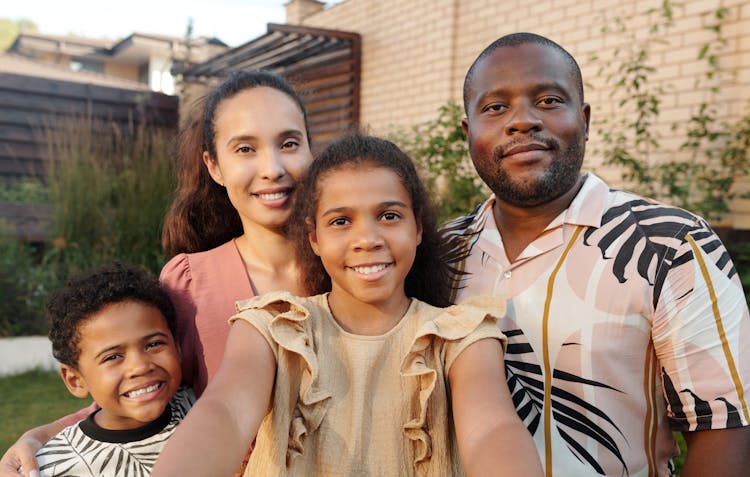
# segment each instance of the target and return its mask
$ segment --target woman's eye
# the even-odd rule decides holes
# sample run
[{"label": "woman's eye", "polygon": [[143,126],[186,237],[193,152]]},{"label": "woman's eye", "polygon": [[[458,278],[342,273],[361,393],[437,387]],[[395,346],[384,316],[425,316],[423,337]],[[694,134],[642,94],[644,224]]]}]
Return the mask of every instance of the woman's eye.
[{"label": "woman's eye", "polygon": [[243,154],[247,154],[253,152],[253,148],[251,146],[247,145],[241,145],[243,146],[239,146],[235,151],[235,152]]},{"label": "woman's eye", "polygon": [[397,220],[401,217],[398,213],[394,212],[387,212],[381,215],[384,220],[389,221]]},{"label": "woman's eye", "polygon": [[294,149],[298,148],[300,145],[299,141],[293,140],[287,140],[289,141],[284,141],[282,145],[282,149]]},{"label": "woman's eye", "polygon": [[349,223],[348,219],[341,217],[342,218],[337,218],[331,221],[331,225],[338,226],[343,226],[348,224]]}]

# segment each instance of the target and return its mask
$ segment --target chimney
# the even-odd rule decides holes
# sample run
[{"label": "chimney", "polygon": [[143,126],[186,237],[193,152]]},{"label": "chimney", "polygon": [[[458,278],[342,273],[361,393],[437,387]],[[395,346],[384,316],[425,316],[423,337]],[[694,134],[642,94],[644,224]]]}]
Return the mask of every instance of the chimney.
[{"label": "chimney", "polygon": [[290,0],[285,4],[286,14],[286,24],[302,24],[305,18],[323,10],[325,6],[325,2],[314,0]]}]

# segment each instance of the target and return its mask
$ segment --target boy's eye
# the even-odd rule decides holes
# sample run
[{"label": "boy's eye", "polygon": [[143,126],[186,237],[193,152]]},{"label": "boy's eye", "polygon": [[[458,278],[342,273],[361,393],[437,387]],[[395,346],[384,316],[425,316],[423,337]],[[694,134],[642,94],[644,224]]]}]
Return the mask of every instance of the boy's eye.
[{"label": "boy's eye", "polygon": [[166,344],[166,342],[161,340],[157,340],[157,341],[150,342],[146,344],[146,349],[149,349],[164,345]]},{"label": "boy's eye", "polygon": [[113,353],[103,357],[102,362],[106,362],[113,361],[121,357],[122,355],[118,353]]}]

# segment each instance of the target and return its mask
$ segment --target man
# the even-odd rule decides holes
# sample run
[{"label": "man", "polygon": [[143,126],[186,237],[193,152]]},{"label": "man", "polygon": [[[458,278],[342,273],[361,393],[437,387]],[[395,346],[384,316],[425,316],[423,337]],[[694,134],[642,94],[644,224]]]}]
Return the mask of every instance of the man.
[{"label": "man", "polygon": [[680,209],[659,204],[629,193],[611,190],[596,175],[580,173],[590,122],[590,106],[584,102],[580,70],[572,56],[556,43],[534,34],[520,33],[502,37],[482,52],[467,73],[463,91],[466,114],[463,124],[475,168],[494,194],[473,213],[446,224],[445,233],[453,247],[452,260],[460,275],[454,299],[488,293],[508,297],[508,314],[500,325],[509,338],[505,368],[517,411],[534,437],[547,476],[580,476],[594,475],[665,476],[672,474],[671,457],[678,452],[671,430],[683,431],[689,450],[682,477],[748,475],[750,464],[750,318],[737,273],[719,239],[704,220]]}]

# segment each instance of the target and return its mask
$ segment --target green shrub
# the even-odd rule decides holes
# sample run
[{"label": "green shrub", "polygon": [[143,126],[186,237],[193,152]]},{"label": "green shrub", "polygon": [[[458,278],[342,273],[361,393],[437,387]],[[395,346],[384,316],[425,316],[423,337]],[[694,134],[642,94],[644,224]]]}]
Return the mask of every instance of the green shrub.
[{"label": "green shrub", "polygon": [[49,203],[49,189],[40,179],[33,177],[24,177],[19,179],[5,178],[0,179],[0,202],[21,203]]},{"label": "green shrub", "polygon": [[407,131],[398,132],[391,135],[391,139],[413,158],[424,179],[437,206],[440,220],[444,221],[467,213],[488,195],[489,191],[476,173],[469,155],[466,136],[461,125],[463,110],[461,106],[455,103],[450,102],[440,107],[437,118],[414,127]]},{"label": "green shrub", "polygon": [[143,265],[157,273],[163,264],[160,241],[162,219],[171,200],[176,182],[173,164],[169,157],[173,131],[150,128],[144,125],[122,132],[116,125],[82,119],[68,122],[48,129],[49,183],[53,209],[54,239],[56,243],[54,261],[64,274],[116,259],[125,262]]},{"label": "green shrub", "polygon": [[160,242],[162,218],[171,200],[176,183],[173,161],[169,158],[173,131],[150,128],[144,125],[123,131],[114,124],[81,119],[64,121],[46,128],[48,167],[47,189],[39,187],[39,183],[18,186],[14,197],[21,202],[37,202],[46,199],[52,206],[53,235],[45,244],[28,244],[17,241],[9,231],[0,226],[0,336],[46,334],[47,326],[43,319],[43,310],[49,293],[63,284],[73,273],[114,260],[145,266],[157,274],[164,262]]},{"label": "green shrub", "polygon": [[20,242],[4,224],[0,223],[0,337],[46,334],[47,326],[43,319],[43,303],[50,289],[56,282],[49,269],[38,263],[38,251],[31,245]]}]

